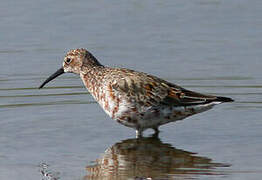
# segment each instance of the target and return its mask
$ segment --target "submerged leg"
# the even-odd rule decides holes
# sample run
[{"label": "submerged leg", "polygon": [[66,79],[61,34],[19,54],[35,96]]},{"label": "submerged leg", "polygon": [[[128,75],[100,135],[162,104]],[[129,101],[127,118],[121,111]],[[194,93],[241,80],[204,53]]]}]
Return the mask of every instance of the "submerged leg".
[{"label": "submerged leg", "polygon": [[159,127],[156,127],[152,129],[155,131],[155,134],[160,132],[158,128]]},{"label": "submerged leg", "polygon": [[153,136],[156,137],[158,137],[160,131],[159,131],[158,127],[155,127],[153,128],[154,132]]},{"label": "submerged leg", "polygon": [[136,130],[136,138],[139,138],[143,136],[143,130],[139,129],[140,130]]}]

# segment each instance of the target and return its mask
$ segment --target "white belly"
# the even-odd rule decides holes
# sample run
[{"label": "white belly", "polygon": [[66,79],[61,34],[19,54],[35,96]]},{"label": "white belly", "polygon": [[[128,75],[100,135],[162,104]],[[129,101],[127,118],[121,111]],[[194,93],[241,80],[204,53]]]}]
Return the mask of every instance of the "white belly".
[{"label": "white belly", "polygon": [[155,128],[159,126],[167,123],[176,121],[181,120],[189,116],[206,111],[212,108],[215,105],[220,103],[216,102],[213,102],[211,103],[202,105],[188,106],[178,106],[180,107],[165,106],[151,107],[139,112],[131,111],[127,108],[122,111],[123,112],[118,112],[118,116],[115,119],[120,123],[126,126],[131,127],[136,129],[140,129]]}]

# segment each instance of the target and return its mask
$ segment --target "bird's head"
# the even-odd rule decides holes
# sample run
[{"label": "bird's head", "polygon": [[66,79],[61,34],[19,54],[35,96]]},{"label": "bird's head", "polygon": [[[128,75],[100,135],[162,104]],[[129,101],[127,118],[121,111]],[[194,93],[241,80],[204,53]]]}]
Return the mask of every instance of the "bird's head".
[{"label": "bird's head", "polygon": [[68,51],[65,57],[64,56],[63,66],[50,76],[43,82],[39,88],[42,88],[46,84],[57,77],[66,72],[78,74],[80,74],[80,73],[83,68],[83,67],[92,68],[98,66],[102,66],[94,56],[89,52],[85,49],[81,48],[82,49],[75,49]]}]

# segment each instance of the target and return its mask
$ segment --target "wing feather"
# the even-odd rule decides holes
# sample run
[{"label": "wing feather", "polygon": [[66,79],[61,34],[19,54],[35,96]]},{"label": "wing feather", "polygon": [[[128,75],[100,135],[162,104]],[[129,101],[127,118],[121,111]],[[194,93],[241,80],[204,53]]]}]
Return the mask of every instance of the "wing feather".
[{"label": "wing feather", "polygon": [[112,87],[116,94],[120,95],[122,97],[124,96],[131,101],[145,106],[157,106],[163,104],[175,106],[186,106],[202,104],[211,103],[209,102],[222,100],[221,97],[212,96],[210,95],[206,95],[191,91],[183,88],[179,86],[168,82],[164,80],[148,74],[134,71],[132,70],[125,69],[126,73],[119,78],[115,78]]}]

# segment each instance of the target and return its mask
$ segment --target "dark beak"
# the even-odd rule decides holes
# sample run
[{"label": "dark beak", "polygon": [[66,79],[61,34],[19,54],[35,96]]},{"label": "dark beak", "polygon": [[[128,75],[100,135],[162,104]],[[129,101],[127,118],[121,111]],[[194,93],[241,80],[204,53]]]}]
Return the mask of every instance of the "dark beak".
[{"label": "dark beak", "polygon": [[45,84],[46,84],[50,81],[54,79],[64,73],[64,71],[63,67],[59,69],[53,74],[44,81],[39,87],[39,89],[43,88]]}]

